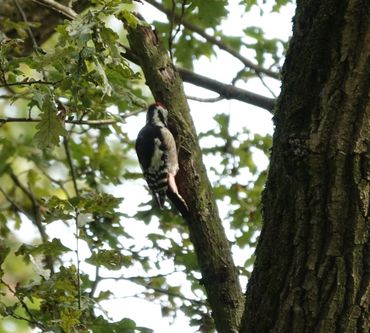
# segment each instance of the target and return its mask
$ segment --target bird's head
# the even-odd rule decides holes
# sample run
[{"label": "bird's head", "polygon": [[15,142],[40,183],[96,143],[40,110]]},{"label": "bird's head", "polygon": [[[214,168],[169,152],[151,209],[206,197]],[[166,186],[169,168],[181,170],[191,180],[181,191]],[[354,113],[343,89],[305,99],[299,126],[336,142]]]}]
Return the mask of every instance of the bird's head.
[{"label": "bird's head", "polygon": [[168,112],[164,105],[158,102],[155,103],[150,105],[148,109],[147,116],[146,121],[147,119],[147,123],[150,123],[156,125],[162,125],[167,126]]}]

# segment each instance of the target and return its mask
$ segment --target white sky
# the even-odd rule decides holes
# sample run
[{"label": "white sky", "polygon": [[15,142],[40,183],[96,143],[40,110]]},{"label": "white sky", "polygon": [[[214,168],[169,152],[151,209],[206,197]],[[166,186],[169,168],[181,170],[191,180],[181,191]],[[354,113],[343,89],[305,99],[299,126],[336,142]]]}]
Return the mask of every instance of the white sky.
[{"label": "white sky", "polygon": [[[110,289],[116,294],[116,299],[102,303],[103,307],[115,321],[127,317],[135,320],[138,326],[145,326],[153,329],[155,333],[187,333],[196,332],[195,328],[188,325],[187,319],[180,312],[174,323],[171,326],[167,318],[162,318],[160,307],[154,303],[126,296],[133,295],[143,289],[129,282],[122,281],[118,282],[107,281],[101,284],[100,290]],[[235,132],[246,126],[253,133],[265,134],[272,133],[273,128],[270,114],[266,111],[259,108],[236,101],[224,100],[220,102],[208,104],[193,101],[189,101],[194,122],[198,132],[207,131],[214,124],[213,117],[216,113],[225,112],[230,113],[230,129]],[[291,32],[291,19],[294,13],[294,6],[290,5],[283,9],[281,14],[259,15],[259,9],[255,9],[247,15],[242,16],[243,11],[236,0],[230,0],[229,5],[230,19],[223,24],[223,31],[225,35],[242,35],[242,29],[248,26],[258,26],[262,28],[268,38],[280,38],[286,41]],[[217,58],[208,59],[204,57],[195,63],[195,72],[228,83],[243,66],[239,61],[224,52],[218,52]],[[136,182],[121,186],[112,193],[120,197],[122,192],[128,190],[136,194],[125,199],[123,209],[128,213],[134,213],[138,202],[142,196],[147,194],[143,189],[144,182],[136,181]],[[74,230],[63,225],[57,228],[52,224],[48,230],[50,237],[60,238],[63,244],[71,248],[75,248]],[[148,242],[143,235],[141,223],[137,221],[125,221],[125,227],[135,238],[135,242],[141,244]],[[123,129],[128,131],[131,138],[135,138],[139,129],[144,125],[144,116],[129,120]],[[270,97],[266,88],[257,80],[251,80],[246,84],[239,83],[239,87]],[[148,4],[138,5],[138,9],[148,21],[154,18],[159,19],[163,16]],[[189,84],[185,84],[186,93],[191,96],[204,97],[215,97],[214,93],[201,89]],[[33,228],[30,223],[25,221],[22,227],[21,238],[27,240],[23,235],[34,235]],[[278,95],[280,83],[273,80],[266,80],[273,91]],[[82,269],[94,275],[92,267],[82,263]],[[88,257],[88,249],[83,249],[84,245],[80,244],[81,260],[85,252]],[[236,261],[238,261],[239,253],[234,253]],[[261,158],[260,163],[267,164],[266,160]],[[149,227],[156,231],[155,223]],[[182,278],[174,275],[173,280]],[[169,271],[173,263],[168,263]],[[131,275],[137,275],[134,271]],[[72,262],[76,259],[71,257]]]}]

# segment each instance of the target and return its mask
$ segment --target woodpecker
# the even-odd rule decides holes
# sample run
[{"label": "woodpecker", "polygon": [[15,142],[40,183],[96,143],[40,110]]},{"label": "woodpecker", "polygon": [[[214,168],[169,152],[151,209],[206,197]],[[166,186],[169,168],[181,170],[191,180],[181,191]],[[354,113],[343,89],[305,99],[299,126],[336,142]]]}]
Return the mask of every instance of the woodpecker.
[{"label": "woodpecker", "polygon": [[188,208],[186,203],[179,193],[176,184],[175,177],[179,169],[177,151],[175,140],[167,126],[168,110],[160,103],[158,102],[149,106],[146,117],[146,124],[139,132],[136,142],[135,147],[139,162],[142,169],[145,180],[146,180],[154,198],[160,208],[163,208],[167,196],[177,208],[183,216],[187,215]]}]

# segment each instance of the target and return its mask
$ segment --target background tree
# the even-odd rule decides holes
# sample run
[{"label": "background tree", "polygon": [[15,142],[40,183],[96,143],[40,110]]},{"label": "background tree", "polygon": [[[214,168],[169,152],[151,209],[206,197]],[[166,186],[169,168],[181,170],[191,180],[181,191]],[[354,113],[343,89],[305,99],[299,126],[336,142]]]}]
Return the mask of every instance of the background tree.
[{"label": "background tree", "polygon": [[[48,0],[26,1],[7,1],[0,4],[3,15],[0,61],[3,98],[17,106],[10,109],[5,102],[1,144],[2,237],[6,240],[1,252],[3,292],[1,314],[45,331],[72,332],[76,331],[111,332],[149,331],[127,318],[112,322],[98,306],[116,295],[105,281],[128,281],[145,287],[139,295],[161,302],[162,314],[174,316],[180,308],[203,332],[213,331],[213,318],[218,332],[237,332],[244,307],[237,273],[248,277],[253,258],[246,258],[245,266],[235,267],[224,228],[232,230],[233,247],[254,247],[261,220],[258,208],[259,198],[266,174],[254,162],[253,147],[268,154],[270,138],[250,135],[246,129],[233,135],[229,128],[230,117],[226,114],[215,115],[217,127],[199,135],[222,143],[203,150],[222,166],[209,170],[215,179],[212,190],[207,178],[198,141],[180,79],[217,92],[223,98],[233,98],[273,111],[275,100],[234,86],[236,82],[257,77],[264,84],[279,79],[283,41],[266,39],[261,28],[247,26],[244,37],[223,36],[220,23],[227,18],[226,1],[146,1],[168,16],[166,22],[154,22],[157,32],[131,13],[132,1],[79,1],[74,8]],[[366,17],[368,5],[359,1],[347,1],[338,11],[332,1],[298,4],[294,36],[284,73],[283,92],[278,102],[273,160],[264,200],[265,224],[257,254],[258,258],[248,289],[247,305],[241,329],[246,332],[295,331],[350,332],[354,327],[361,332],[367,329],[369,287],[367,206],[368,180],[363,160],[368,161],[368,73],[369,51],[366,47],[369,33]],[[122,192],[116,198],[113,186],[142,178],[132,163],[132,144],[125,121],[145,109],[148,99],[139,70],[124,59],[140,65],[154,97],[170,109],[170,126],[178,141],[181,167],[178,179],[181,191],[191,210],[191,215],[185,222],[170,210],[154,213],[149,201],[133,212],[123,208],[130,197]],[[215,54],[216,47],[238,59],[244,66],[230,85],[193,73],[193,61],[202,56]],[[40,241],[20,243],[14,239],[14,229],[24,228],[30,220],[39,232]],[[124,23],[129,36],[119,35],[108,26],[113,15]],[[227,199],[231,204],[222,225],[215,201]],[[136,241],[131,223],[146,225],[144,243]],[[343,62],[354,68],[355,84],[340,79],[349,73]],[[182,275],[193,292],[186,292],[175,282]],[[263,13],[264,5],[257,2],[244,2],[246,12],[258,6]],[[343,100],[347,106],[344,116],[335,111]],[[70,239],[62,239],[61,234],[67,229],[75,231]],[[15,259],[22,271],[29,269],[25,275],[15,275]],[[331,149],[320,149],[320,143],[334,140]],[[334,136],[333,123],[346,132]],[[254,51],[254,59],[245,57],[245,48]],[[250,185],[244,176],[248,170],[255,182]],[[334,28],[328,44],[323,32]],[[273,3],[273,10],[279,10],[285,1]],[[336,98],[338,82],[345,93]],[[351,223],[344,224],[346,216],[354,217]],[[353,8],[364,8],[366,12],[358,14]],[[332,170],[324,180],[322,170]],[[353,174],[351,183],[343,182]],[[358,33],[357,40],[347,37]],[[356,92],[345,90],[355,86]]]}]

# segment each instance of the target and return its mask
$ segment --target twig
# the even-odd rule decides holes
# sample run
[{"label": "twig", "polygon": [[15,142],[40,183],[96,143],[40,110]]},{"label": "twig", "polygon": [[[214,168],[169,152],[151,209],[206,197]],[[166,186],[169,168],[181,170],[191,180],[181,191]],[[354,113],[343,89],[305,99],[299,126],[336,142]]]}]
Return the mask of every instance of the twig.
[{"label": "twig", "polygon": [[[221,49],[227,52],[239,60],[247,67],[253,69],[257,73],[264,74],[275,79],[280,79],[280,74],[253,63],[231,47],[225,43],[212,36],[208,34],[201,28],[183,19],[181,24],[188,29],[196,33],[211,43],[218,46]],[[144,0],[165,14],[170,18],[171,11],[167,9],[161,4],[153,0]],[[180,21],[180,17],[177,15],[175,15],[175,21]]]},{"label": "twig", "polygon": [[71,19],[75,19],[77,17],[77,13],[71,8],[63,5],[53,0],[30,0],[33,1],[33,2],[49,8],[61,14],[67,18],[73,20]]}]

